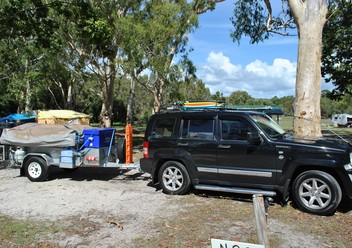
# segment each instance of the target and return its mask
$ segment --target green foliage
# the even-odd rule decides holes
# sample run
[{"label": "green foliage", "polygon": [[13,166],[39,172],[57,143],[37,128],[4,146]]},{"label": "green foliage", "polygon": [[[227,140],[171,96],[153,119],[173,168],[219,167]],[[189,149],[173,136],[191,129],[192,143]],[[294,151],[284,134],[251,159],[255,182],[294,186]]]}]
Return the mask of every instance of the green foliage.
[{"label": "green foliage", "polygon": [[288,5],[288,1],[286,0],[281,1],[281,8],[278,10],[272,8],[271,3],[272,1],[254,0],[250,1],[246,0],[236,0],[233,15],[231,19],[234,29],[230,34],[234,42],[240,43],[241,38],[245,36],[249,37],[251,44],[262,42],[267,39],[275,33],[284,36],[292,35],[289,31],[295,29],[295,25]]},{"label": "green foliage", "polygon": [[243,91],[236,91],[232,93],[231,94],[228,98],[227,101],[228,106],[229,105],[242,105],[249,104],[249,101],[253,99],[248,93],[249,92]]},{"label": "green foliage", "polygon": [[283,111],[286,115],[291,115],[292,117],[294,113],[293,106],[294,100],[294,96],[286,96],[279,99],[275,100],[275,105],[279,105]]},{"label": "green foliage", "polygon": [[213,95],[211,96],[212,98],[212,100],[219,101],[227,102],[226,101],[226,97],[224,97],[223,93],[222,93],[218,91]]},{"label": "green foliage", "polygon": [[323,45],[322,68],[322,74],[327,82],[333,83],[336,87],[328,97],[334,98],[338,98],[346,94],[352,95],[352,52],[351,48],[352,42],[352,2],[344,0],[335,0],[331,2],[329,10],[329,17],[323,31]]},{"label": "green foliage", "polygon": [[262,5],[260,0],[249,1],[247,0],[240,0],[235,2],[234,15],[231,19],[235,29],[231,34],[233,41],[237,41],[239,43],[243,35],[244,36],[249,36],[252,44],[269,38],[270,34],[266,29],[265,25],[267,17],[264,12],[264,9]]}]

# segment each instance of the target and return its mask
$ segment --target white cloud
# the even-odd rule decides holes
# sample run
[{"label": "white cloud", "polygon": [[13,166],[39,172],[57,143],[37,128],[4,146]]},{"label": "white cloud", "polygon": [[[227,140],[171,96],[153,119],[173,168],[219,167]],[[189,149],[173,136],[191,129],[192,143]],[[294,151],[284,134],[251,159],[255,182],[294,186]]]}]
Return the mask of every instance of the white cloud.
[{"label": "white cloud", "polygon": [[258,98],[271,98],[275,96],[280,97],[291,95],[294,95],[296,70],[296,63],[288,60],[279,58],[275,59],[271,65],[259,60],[256,60],[245,66],[245,68],[239,65],[232,64],[229,58],[222,53],[209,52],[206,64],[199,71],[199,76],[210,90],[213,95],[217,90],[227,96],[237,90],[246,91],[253,97]]}]

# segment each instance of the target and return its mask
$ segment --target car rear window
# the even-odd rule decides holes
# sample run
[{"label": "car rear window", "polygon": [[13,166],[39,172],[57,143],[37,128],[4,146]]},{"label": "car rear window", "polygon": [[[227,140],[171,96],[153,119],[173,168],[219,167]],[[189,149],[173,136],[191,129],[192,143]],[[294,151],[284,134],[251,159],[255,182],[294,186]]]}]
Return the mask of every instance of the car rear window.
[{"label": "car rear window", "polygon": [[151,134],[152,139],[153,138],[171,138],[174,131],[175,124],[176,122],[176,118],[157,118],[154,123]]},{"label": "car rear window", "polygon": [[214,120],[212,119],[183,119],[182,124],[183,122],[182,131],[182,138],[197,139],[201,139],[210,140],[214,139]]}]

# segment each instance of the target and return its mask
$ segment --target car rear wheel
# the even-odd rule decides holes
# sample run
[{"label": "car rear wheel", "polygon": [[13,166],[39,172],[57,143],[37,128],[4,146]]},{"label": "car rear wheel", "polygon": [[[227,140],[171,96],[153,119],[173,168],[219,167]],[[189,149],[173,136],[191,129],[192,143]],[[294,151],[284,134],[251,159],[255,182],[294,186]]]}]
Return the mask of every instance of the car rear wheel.
[{"label": "car rear wheel", "polygon": [[27,178],[31,181],[36,182],[44,181],[47,179],[49,170],[45,160],[43,158],[37,157],[32,157],[30,158],[29,158],[25,165],[25,170]]},{"label": "car rear wheel", "polygon": [[168,161],[163,164],[160,169],[158,177],[159,181],[164,193],[169,194],[181,195],[186,193],[190,190],[191,184],[190,178],[188,173],[186,169],[183,164],[180,163],[175,161]]},{"label": "car rear wheel", "polygon": [[329,215],[333,214],[336,210],[341,201],[342,197],[342,193],[341,188],[339,184],[333,176],[325,172],[313,170],[304,172],[298,176],[295,180],[293,184],[292,193],[293,199],[299,208],[306,212],[319,215]]}]

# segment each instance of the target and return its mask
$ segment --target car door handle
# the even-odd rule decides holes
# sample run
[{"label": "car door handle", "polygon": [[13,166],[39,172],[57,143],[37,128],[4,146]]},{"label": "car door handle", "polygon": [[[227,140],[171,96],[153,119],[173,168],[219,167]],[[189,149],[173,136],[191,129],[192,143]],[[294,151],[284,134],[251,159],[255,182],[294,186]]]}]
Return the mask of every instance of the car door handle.
[{"label": "car door handle", "polygon": [[187,147],[188,145],[188,143],[178,143],[177,146],[183,147]]},{"label": "car door handle", "polygon": [[228,145],[218,145],[218,148],[223,149],[228,149],[232,146]]}]

